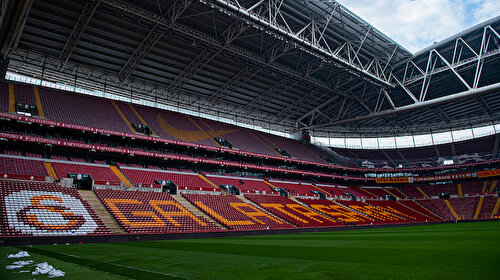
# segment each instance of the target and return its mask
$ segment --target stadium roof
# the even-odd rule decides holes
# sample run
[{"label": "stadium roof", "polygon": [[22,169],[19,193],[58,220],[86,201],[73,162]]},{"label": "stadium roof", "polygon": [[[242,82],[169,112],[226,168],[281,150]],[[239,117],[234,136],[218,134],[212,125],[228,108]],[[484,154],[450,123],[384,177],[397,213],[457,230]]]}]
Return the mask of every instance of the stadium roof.
[{"label": "stadium roof", "polygon": [[499,73],[500,43],[500,16],[478,25],[413,55],[405,49],[335,1],[269,0],[254,1],[238,0],[161,0],[156,1],[80,0],[73,1],[57,0],[5,1],[0,26],[0,31],[7,39],[2,41],[1,56],[10,58],[9,71],[39,78],[113,93],[128,97],[137,97],[279,130],[293,131],[300,129],[314,130],[319,137],[322,133],[368,135],[388,135],[437,131],[500,121]]}]

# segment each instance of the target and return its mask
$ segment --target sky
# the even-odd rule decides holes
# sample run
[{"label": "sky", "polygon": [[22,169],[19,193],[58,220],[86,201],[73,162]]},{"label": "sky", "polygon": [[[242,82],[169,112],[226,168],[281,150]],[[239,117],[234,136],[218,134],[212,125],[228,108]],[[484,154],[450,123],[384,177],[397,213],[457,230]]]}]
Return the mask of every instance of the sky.
[{"label": "sky", "polygon": [[341,4],[356,14],[401,45],[411,52],[414,53],[437,42],[484,21],[500,15],[500,0],[336,0]]}]

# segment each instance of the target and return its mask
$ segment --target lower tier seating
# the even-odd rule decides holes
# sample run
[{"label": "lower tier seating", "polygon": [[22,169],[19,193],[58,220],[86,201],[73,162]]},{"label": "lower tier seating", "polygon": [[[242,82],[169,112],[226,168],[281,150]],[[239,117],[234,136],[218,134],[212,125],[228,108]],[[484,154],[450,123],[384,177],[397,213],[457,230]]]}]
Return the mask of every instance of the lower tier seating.
[{"label": "lower tier seating", "polygon": [[366,215],[374,219],[373,224],[388,223],[403,223],[410,222],[410,220],[397,216],[394,214],[387,212],[376,207],[365,203],[360,201],[339,201],[341,204]]},{"label": "lower tier seating", "polygon": [[450,198],[449,201],[453,208],[462,220],[472,220],[473,218],[479,202],[479,197],[465,197],[463,198]]},{"label": "lower tier seating", "polygon": [[279,228],[290,228],[292,226],[264,212],[256,207],[241,200],[237,197],[233,195],[192,194],[184,193],[181,195],[208,215],[220,222],[222,224],[230,229],[242,230],[274,229]]},{"label": "lower tier seating", "polygon": [[483,204],[482,205],[478,216],[477,219],[490,219],[491,216],[498,198],[493,196],[485,196],[483,200]]},{"label": "lower tier seating", "polygon": [[442,221],[443,219],[437,215],[437,214],[422,206],[422,205],[415,201],[411,200],[401,200],[397,202],[399,203],[410,208],[419,213],[420,213],[426,217],[426,220],[431,221]]},{"label": "lower tier seating", "polygon": [[443,199],[432,199],[430,200],[418,200],[418,204],[419,203],[428,209],[442,217],[445,220],[452,221],[450,220],[455,220],[455,218],[445,203]]},{"label": "lower tier seating", "polygon": [[186,209],[167,193],[117,190],[102,190],[96,189],[94,192],[119,224],[129,233],[160,233],[183,232],[215,231],[219,229],[216,225],[212,223],[203,217],[196,216]]},{"label": "lower tier seating", "polygon": [[429,218],[419,213],[392,200],[371,200],[366,202],[367,203],[385,211],[392,213],[406,220],[410,221],[414,221],[423,222],[428,221]]},{"label": "lower tier seating", "polygon": [[329,200],[311,199],[298,199],[310,207],[335,219],[346,224],[363,225],[370,224],[375,220],[352,210],[334,202]]},{"label": "lower tier seating", "polygon": [[20,180],[0,179],[1,235],[13,235],[17,236],[26,235],[41,236],[107,234],[111,232],[103,223],[87,202],[81,198],[76,189],[70,188],[65,188],[53,183],[24,181]]},{"label": "lower tier seating", "polygon": [[342,226],[342,223],[323,215],[318,212],[308,208],[284,196],[251,195],[245,195],[245,197],[269,211],[275,215],[299,227],[314,227],[337,226]]}]

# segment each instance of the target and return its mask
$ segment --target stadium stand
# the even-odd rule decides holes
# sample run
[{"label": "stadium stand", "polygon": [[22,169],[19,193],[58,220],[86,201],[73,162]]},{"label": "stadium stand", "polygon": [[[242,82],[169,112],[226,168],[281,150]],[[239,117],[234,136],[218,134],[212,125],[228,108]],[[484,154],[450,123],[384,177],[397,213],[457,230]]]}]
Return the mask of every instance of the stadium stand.
[{"label": "stadium stand", "polygon": [[156,170],[132,167],[121,167],[120,170],[137,186],[142,185],[142,187],[155,188],[159,188],[161,185],[155,184],[155,180],[165,180],[174,182],[178,186],[178,190],[188,190],[211,191],[221,191],[218,188],[203,180],[197,173],[174,171]]},{"label": "stadium stand", "polygon": [[[51,120],[72,124],[76,124],[91,127],[127,132],[130,130],[113,107],[109,100],[89,96],[85,96],[78,94],[71,94],[58,90],[44,88],[40,88],[40,94],[44,107],[46,117]],[[59,105],[64,103],[64,106]]]},{"label": "stadium stand", "polygon": [[272,216],[266,213],[255,206],[244,202],[234,195],[193,194],[187,193],[182,193],[182,196],[199,208],[205,213],[213,218],[228,228],[236,230],[257,230],[266,229],[289,228],[293,226]]},{"label": "stadium stand", "polygon": [[65,188],[53,183],[18,180],[0,179],[0,200],[1,213],[2,235],[30,235],[39,236],[72,235],[109,234],[110,230],[104,226],[102,222],[85,200],[83,200],[74,188]]},{"label": "stadium stand", "polygon": [[450,198],[449,201],[453,208],[456,212],[462,221],[463,220],[472,220],[474,216],[475,211],[479,202],[479,197],[467,197],[463,198]]},{"label": "stadium stand", "polygon": [[372,193],[371,190],[364,188],[355,186],[351,186],[350,189],[350,193],[356,195],[354,196],[370,199],[375,199],[379,198],[376,194]]},{"label": "stadium stand", "polygon": [[261,179],[240,177],[226,176],[215,175],[211,174],[207,174],[206,177],[213,182],[218,185],[232,185],[240,189],[241,193],[252,193],[275,194],[279,194],[273,191],[270,187],[265,181]]},{"label": "stadium stand", "polygon": [[[348,158],[353,158],[360,162],[366,160],[372,163],[379,168],[386,166],[393,168],[398,167],[397,164],[402,164],[409,167],[421,167],[438,166],[441,161],[445,158],[456,157],[456,163],[461,164],[489,160],[493,158],[492,152],[495,145],[495,135],[491,135],[480,138],[453,143],[441,144],[433,146],[395,149],[374,150],[366,149],[353,149],[335,148],[334,151]],[[454,150],[452,147],[454,144]]]},{"label": "stadium stand", "polygon": [[134,191],[128,191],[104,189],[96,189],[94,191],[98,197],[121,226],[129,233],[159,233],[182,232],[217,231],[218,227],[203,217],[197,216],[190,212],[167,193]]},{"label": "stadium stand", "polygon": [[[273,186],[277,188],[280,188],[286,191],[291,195],[296,196],[303,196],[318,197],[319,195],[312,192],[315,191],[320,191],[322,190],[317,188],[312,185],[313,184],[302,182],[293,182],[274,180],[268,180],[269,183]],[[325,193],[325,195],[330,195],[327,193]]]},{"label": "stadium stand", "polygon": [[382,187],[362,187],[363,190],[369,192],[372,196],[373,197],[381,197],[389,195],[389,193],[385,191]]},{"label": "stadium stand", "polygon": [[121,184],[121,180],[114,174],[109,165],[104,165],[85,163],[80,163],[76,164],[68,162],[57,162],[53,161],[52,165],[59,178],[69,177],[69,173],[86,174],[91,175],[94,180],[95,184],[100,185],[106,185],[106,184],[118,186]]},{"label": "stadium stand", "polygon": [[0,83],[0,110],[3,112],[8,112],[9,110],[9,85],[6,83]]},{"label": "stadium stand", "polygon": [[439,193],[448,193],[451,195],[458,195],[458,191],[457,186],[453,184],[448,183],[446,184],[425,185],[419,187],[425,192],[425,193],[431,197],[435,197],[439,195]]},{"label": "stadium stand", "polygon": [[[61,122],[117,131],[122,132],[133,132],[130,125],[133,123],[146,125],[156,134],[167,139],[201,144],[211,146],[219,146],[212,138],[217,137],[225,138],[236,147],[246,151],[270,155],[279,156],[274,148],[280,148],[290,153],[293,157],[314,162],[326,163],[316,154],[320,153],[315,147],[301,143],[295,140],[289,139],[213,121],[153,108],[148,108],[138,105],[132,105],[101,98],[88,96],[65,91],[45,88],[40,88],[40,94],[44,107],[45,115],[48,119]],[[16,91],[22,92],[22,97],[34,104],[34,98],[33,87],[28,85],[15,85]],[[5,108],[1,111],[8,112],[8,94],[4,94],[2,103]],[[8,91],[8,84],[2,83],[4,90]],[[58,104],[65,103],[64,109]]]},{"label": "stadium stand", "polygon": [[35,105],[35,101],[33,88],[31,86],[27,85],[20,84],[16,84],[14,85],[15,99],[16,103]]},{"label": "stadium stand", "polygon": [[294,201],[284,196],[268,196],[247,194],[245,197],[277,216],[299,227],[314,227],[337,226],[343,225],[344,224],[331,218],[325,216],[316,211]]},{"label": "stadium stand", "polygon": [[337,202],[347,207],[356,211],[364,214],[376,220],[372,222],[373,224],[388,223],[405,223],[412,221],[408,218],[401,217],[386,211],[380,209],[374,206],[365,203],[361,201],[339,201]]},{"label": "stadium stand", "polygon": [[345,192],[349,192],[349,188],[347,187],[340,186],[336,186],[324,184],[315,184],[315,186],[323,191],[323,192],[328,194],[333,197],[346,197],[347,195],[346,196]]},{"label": "stadium stand", "polygon": [[488,181],[483,181],[485,182],[479,181],[466,181],[468,182],[463,182],[461,185],[463,190],[464,196],[465,194],[472,195],[477,195],[483,193],[482,188],[483,190],[483,186],[489,185],[487,184],[492,182]]},{"label": "stadium stand", "polygon": [[421,204],[414,200],[401,200],[397,202],[413,210],[414,211],[419,213],[425,216],[427,221],[440,221],[444,220],[440,216],[424,207]]},{"label": "stadium stand", "polygon": [[49,175],[43,161],[16,156],[4,155],[0,155],[0,173],[2,176],[6,175],[10,178],[23,178],[28,179],[32,176],[41,180],[45,180],[45,177],[48,177]]},{"label": "stadium stand", "polygon": [[429,200],[418,200],[417,202],[431,211],[435,213],[446,220],[450,221],[455,220],[455,218],[445,203],[443,199],[431,199]]},{"label": "stadium stand", "polygon": [[477,219],[490,219],[493,214],[493,212],[495,205],[497,201],[497,197],[491,196],[484,196],[484,199],[479,213],[477,217]]},{"label": "stadium stand", "polygon": [[398,186],[397,188],[406,195],[410,198],[415,199],[424,198],[424,196],[417,188],[417,187],[408,185],[410,186]]},{"label": "stadium stand", "polygon": [[299,199],[301,202],[306,203],[310,207],[337,220],[346,224],[353,225],[364,225],[372,223],[375,220],[355,211],[344,206],[336,203],[330,200],[310,199]]},{"label": "stadium stand", "polygon": [[428,221],[429,218],[419,213],[414,210],[404,206],[392,200],[369,200],[365,202],[385,211],[410,221],[416,221],[423,222]]}]

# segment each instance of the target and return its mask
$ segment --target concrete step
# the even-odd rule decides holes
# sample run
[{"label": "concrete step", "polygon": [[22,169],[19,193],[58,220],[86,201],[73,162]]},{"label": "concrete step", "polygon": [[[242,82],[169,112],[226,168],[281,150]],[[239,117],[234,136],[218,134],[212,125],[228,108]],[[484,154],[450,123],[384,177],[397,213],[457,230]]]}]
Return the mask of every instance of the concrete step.
[{"label": "concrete step", "polygon": [[103,222],[113,233],[124,233],[126,232],[116,221],[113,217],[108,211],[93,191],[89,190],[78,190],[81,197],[88,202],[93,209]]},{"label": "concrete step", "polygon": [[186,199],[180,195],[171,195],[175,200],[193,214],[198,217],[202,217],[218,226],[220,229],[227,230],[228,228],[221,224],[217,221],[211,217],[207,215],[194,205]]}]

